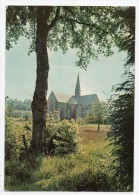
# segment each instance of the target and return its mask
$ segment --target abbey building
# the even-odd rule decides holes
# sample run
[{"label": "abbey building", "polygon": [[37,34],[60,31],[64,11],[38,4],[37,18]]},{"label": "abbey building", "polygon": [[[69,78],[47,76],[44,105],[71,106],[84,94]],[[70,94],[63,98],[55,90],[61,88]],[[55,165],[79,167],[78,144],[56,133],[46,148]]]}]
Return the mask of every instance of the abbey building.
[{"label": "abbey building", "polygon": [[75,90],[75,95],[70,95],[62,93],[60,93],[52,91],[48,99],[47,109],[48,113],[51,112],[58,111],[59,113],[60,119],[65,119],[63,118],[69,119],[73,118],[74,119],[85,117],[87,115],[91,113],[93,105],[97,102],[99,101],[97,94],[83,95],[81,95],[81,92],[79,75],[78,74]]}]

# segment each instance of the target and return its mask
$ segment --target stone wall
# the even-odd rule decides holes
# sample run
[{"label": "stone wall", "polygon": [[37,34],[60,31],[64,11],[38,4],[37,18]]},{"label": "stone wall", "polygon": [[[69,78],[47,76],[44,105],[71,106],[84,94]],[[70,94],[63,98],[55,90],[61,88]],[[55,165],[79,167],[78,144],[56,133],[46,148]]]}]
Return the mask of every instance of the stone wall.
[{"label": "stone wall", "polygon": [[51,93],[48,99],[47,104],[47,112],[50,113],[48,112],[52,112],[56,110],[57,110],[57,102],[55,97],[53,93]]}]

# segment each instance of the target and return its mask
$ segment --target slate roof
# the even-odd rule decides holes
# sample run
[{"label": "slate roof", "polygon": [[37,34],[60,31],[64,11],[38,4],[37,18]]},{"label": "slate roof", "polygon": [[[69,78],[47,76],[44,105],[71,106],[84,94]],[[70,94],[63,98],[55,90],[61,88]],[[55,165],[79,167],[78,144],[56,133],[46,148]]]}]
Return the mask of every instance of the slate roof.
[{"label": "slate roof", "polygon": [[72,96],[68,101],[67,103],[72,104],[77,104],[77,100],[75,96]]},{"label": "slate roof", "polygon": [[92,95],[87,95],[81,96],[79,97],[78,104],[87,105],[89,105],[96,96],[96,94],[90,94]]},{"label": "slate roof", "polygon": [[61,93],[57,92],[53,92],[58,102],[60,102],[67,103],[67,102],[71,97],[72,95]]},{"label": "slate roof", "polygon": [[77,96],[74,96],[67,94],[57,92],[53,92],[57,100],[57,101],[62,103],[63,101],[63,103],[76,104],[88,105],[92,102],[94,98],[97,98],[97,95],[95,94],[80,96],[78,100],[76,97]]}]

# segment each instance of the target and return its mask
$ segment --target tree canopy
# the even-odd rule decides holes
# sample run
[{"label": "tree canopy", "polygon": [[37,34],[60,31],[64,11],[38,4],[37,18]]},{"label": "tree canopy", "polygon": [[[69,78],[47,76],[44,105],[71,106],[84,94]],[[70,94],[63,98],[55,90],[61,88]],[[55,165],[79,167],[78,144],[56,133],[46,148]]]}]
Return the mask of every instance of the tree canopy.
[{"label": "tree canopy", "polygon": [[101,101],[97,102],[92,105],[92,109],[91,112],[87,118],[90,123],[93,123],[98,124],[97,131],[100,131],[100,124],[108,124],[109,109],[108,104],[107,102],[102,101],[100,102]]},{"label": "tree canopy", "polygon": [[[126,40],[125,33],[127,27],[124,26],[124,22],[123,18],[118,16],[118,12],[125,9],[118,7],[86,7],[82,6],[72,7],[62,6],[56,7],[47,7],[41,7],[45,13],[49,13],[48,19],[46,20],[45,24],[47,27],[47,31],[49,31],[47,41],[47,47],[51,50],[55,50],[62,49],[64,54],[69,48],[75,48],[78,58],[77,65],[85,69],[89,63],[91,58],[96,59],[98,58],[98,54],[104,53],[105,56],[109,56],[113,53],[112,48],[115,44],[114,38],[115,36],[117,46],[122,45],[124,46],[124,41]],[[18,43],[17,42],[20,36],[24,36],[31,40],[30,45],[29,53],[35,50],[35,45],[37,29],[37,12],[40,7],[26,6],[9,6],[7,9],[7,39],[6,46],[8,50],[12,47],[12,42]],[[121,44],[122,38],[124,40]],[[129,17],[129,15],[126,16]]]}]

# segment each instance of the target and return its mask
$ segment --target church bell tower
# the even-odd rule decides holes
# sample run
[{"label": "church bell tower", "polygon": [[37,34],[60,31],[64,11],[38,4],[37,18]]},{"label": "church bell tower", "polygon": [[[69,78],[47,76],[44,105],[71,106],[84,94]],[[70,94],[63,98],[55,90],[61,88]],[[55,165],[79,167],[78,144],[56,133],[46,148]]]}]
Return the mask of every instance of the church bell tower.
[{"label": "church bell tower", "polygon": [[76,83],[75,94],[76,98],[79,98],[81,94],[80,84],[79,75],[78,73],[77,82]]}]

